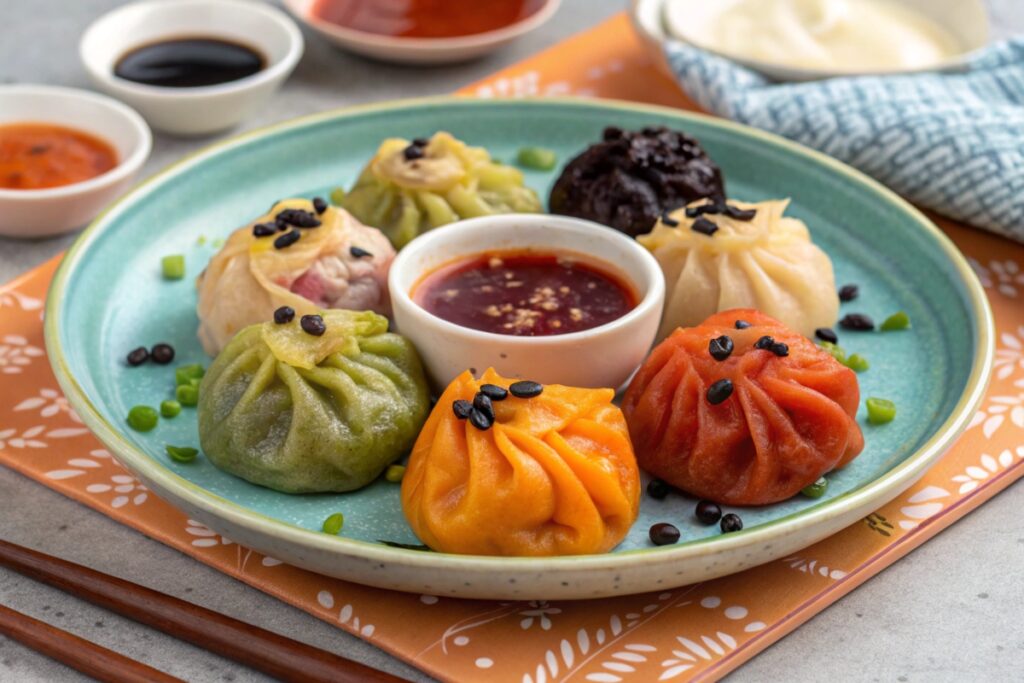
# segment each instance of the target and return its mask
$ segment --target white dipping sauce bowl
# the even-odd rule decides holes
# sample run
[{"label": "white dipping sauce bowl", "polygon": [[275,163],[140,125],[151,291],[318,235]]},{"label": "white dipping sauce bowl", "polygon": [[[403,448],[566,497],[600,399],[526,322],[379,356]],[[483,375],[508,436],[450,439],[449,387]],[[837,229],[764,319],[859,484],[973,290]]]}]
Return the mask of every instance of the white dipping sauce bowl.
[{"label": "white dipping sauce bowl", "polygon": [[[706,46],[701,49],[737,62],[778,81],[805,81],[857,75],[891,75],[935,71],[955,71],[963,69],[977,53],[990,42],[990,25],[984,0],[890,0],[893,4],[905,6],[929,18],[956,38],[960,45],[961,51],[937,63],[921,67],[896,68],[880,71],[839,70],[823,68],[800,67],[740,57],[719,52]],[[700,37],[710,17],[720,11],[724,2],[708,2],[704,0],[631,0],[631,18],[634,28],[659,67],[675,79],[665,56],[664,45],[666,40],[673,39],[700,46]],[[675,22],[684,30],[672,33],[668,14],[673,11],[686,19]]]},{"label": "white dipping sauce bowl", "polygon": [[[465,220],[427,232],[410,242],[399,252],[389,271],[389,287],[397,330],[414,343],[435,386],[444,387],[468,368],[479,374],[492,366],[503,376],[578,387],[621,387],[645,358],[655,338],[664,305],[665,288],[662,272],[655,258],[638,243],[616,230],[588,221],[560,216],[533,214],[507,214]],[[411,292],[419,280],[426,274],[447,263],[491,251],[528,249],[541,253],[561,253],[607,269],[631,285],[639,300],[638,305],[620,318],[598,327],[568,334],[527,337],[496,334],[463,327],[433,315],[412,300]]]},{"label": "white dipping sauce bowl", "polygon": [[15,237],[45,237],[69,232],[89,222],[128,188],[150,154],[152,142],[150,130],[141,116],[130,108],[110,98],[86,91],[61,87],[33,85],[0,86],[0,125],[16,123],[34,123],[53,124],[75,129],[92,135],[113,146],[117,154],[118,164],[110,170],[98,176],[76,183],[50,188],[24,190],[0,188],[0,234]]},{"label": "white dipping sauce bowl", "polygon": [[[102,16],[87,28],[80,41],[80,57],[91,79],[97,87],[138,109],[154,128],[168,133],[186,136],[205,135],[229,129],[260,108],[292,72],[302,55],[304,46],[301,31],[285,13],[266,4],[249,0],[145,0],[126,5]],[[260,52],[267,62],[264,69],[248,77],[217,85],[178,88],[147,85],[126,80],[113,75],[117,62],[135,48],[169,39],[198,37],[222,39],[246,45]]]}]

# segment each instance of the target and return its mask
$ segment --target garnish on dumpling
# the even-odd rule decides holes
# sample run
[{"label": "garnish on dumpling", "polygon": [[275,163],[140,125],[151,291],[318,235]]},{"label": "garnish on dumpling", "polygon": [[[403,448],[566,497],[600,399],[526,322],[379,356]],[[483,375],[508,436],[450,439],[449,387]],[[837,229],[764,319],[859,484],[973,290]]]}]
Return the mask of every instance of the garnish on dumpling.
[{"label": "garnish on dumpling", "polygon": [[720,200],[724,197],[724,183],[720,170],[693,138],[665,127],[656,126],[633,132],[614,127],[605,128],[602,142],[596,143],[568,163],[552,189],[549,202],[552,213],[593,220],[633,236],[649,232],[662,212],[701,198]]},{"label": "garnish on dumpling", "polygon": [[752,309],[735,309],[715,314],[698,326],[678,329],[654,349],[632,380],[622,404],[640,466],[661,479],[699,498],[732,505],[762,505],[788,499],[832,470],[846,465],[862,451],[865,442],[855,417],[860,397],[856,374],[806,338],[768,316]]},{"label": "garnish on dumpling", "polygon": [[751,203],[732,201],[726,203],[701,200],[664,216],[650,233],[636,239],[658,259],[666,280],[666,304],[658,339],[664,338],[677,328],[697,325],[716,312],[733,308],[754,308],[777,319],[806,337],[813,337],[815,329],[834,326],[839,309],[832,264],[828,256],[812,242],[806,225],[798,219],[784,216],[789,199]]},{"label": "garnish on dumpling", "polygon": [[428,389],[419,358],[411,343],[400,335],[388,333],[388,319],[371,312],[330,310],[301,317],[282,315],[275,321],[250,326],[235,336],[209,367],[201,382],[198,415],[200,442],[206,457],[219,468],[261,486],[288,493],[351,491],[371,483],[389,464],[409,452],[428,412]]},{"label": "garnish on dumpling", "polygon": [[422,232],[466,218],[505,213],[536,213],[543,209],[535,191],[524,186],[523,172],[513,167],[495,163],[485,148],[469,146],[446,132],[439,132],[429,139],[408,140],[397,138],[386,139],[360,175],[352,189],[345,194],[340,204],[362,222],[380,228],[398,249]]},{"label": "garnish on dumpling", "polygon": [[638,516],[640,488],[639,476],[623,413],[612,403],[613,389],[585,389],[505,379],[489,368],[478,381],[467,371],[453,381],[443,393],[416,442],[402,484],[402,506],[407,520],[421,541],[436,550],[453,553],[516,556],[546,556],[608,552],[622,540]]},{"label": "garnish on dumpling", "polygon": [[269,319],[277,308],[288,305],[300,315],[315,313],[321,309],[369,310],[386,315],[391,312],[387,287],[387,273],[396,252],[378,229],[363,225],[344,210],[327,205],[320,200],[289,199],[275,203],[269,212],[234,232],[197,280],[198,296],[199,338],[207,353],[214,356],[243,327]]}]

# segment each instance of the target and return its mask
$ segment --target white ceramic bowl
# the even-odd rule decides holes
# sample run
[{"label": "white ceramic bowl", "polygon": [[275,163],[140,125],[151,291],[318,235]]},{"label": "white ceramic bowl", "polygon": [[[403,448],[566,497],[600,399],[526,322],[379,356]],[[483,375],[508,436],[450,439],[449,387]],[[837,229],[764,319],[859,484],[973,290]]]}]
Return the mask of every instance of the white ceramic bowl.
[{"label": "white ceramic bowl", "polygon": [[[984,0],[890,0],[920,12],[951,33],[963,47],[960,53],[939,63],[925,67],[886,70],[885,74],[910,73],[928,71],[945,71],[963,68],[975,52],[986,46],[990,38],[990,25]],[[669,2],[687,5],[686,13],[689,19],[685,24],[685,34],[671,38],[699,45],[703,21],[715,5],[704,0],[632,0],[631,19],[635,30],[663,70],[670,72],[662,45],[670,37],[665,20],[665,7]],[[867,72],[804,68],[747,59],[717,52],[702,46],[710,52],[719,54],[780,81],[804,81],[851,75],[867,75]]]},{"label": "white ceramic bowl", "polygon": [[[436,387],[443,387],[468,368],[478,373],[492,366],[503,376],[581,387],[621,387],[650,351],[662,314],[665,290],[662,272],[655,258],[635,241],[612,229],[588,221],[559,216],[532,214],[507,214],[466,220],[425,233],[404,247],[393,262],[389,275],[389,287],[397,330],[414,342]],[[522,337],[495,334],[462,327],[430,314],[411,299],[410,292],[421,276],[450,261],[492,250],[515,250],[528,248],[544,252],[575,254],[605,266],[633,286],[640,300],[637,306],[621,318],[592,329],[561,335]]]},{"label": "white ceramic bowl", "polygon": [[50,123],[77,129],[91,134],[111,144],[117,152],[118,164],[108,172],[88,180],[63,186],[33,190],[0,189],[0,234],[18,237],[43,237],[64,233],[85,225],[127,189],[150,154],[152,139],[150,131],[142,117],[130,108],[108,97],[77,89],[35,85],[0,86],[0,125],[19,122]]},{"label": "white ceramic bowl", "polygon": [[431,65],[454,63],[473,59],[494,51],[539,27],[554,15],[562,0],[547,0],[544,6],[528,17],[514,24],[497,30],[466,36],[447,38],[407,38],[387,36],[346,28],[320,19],[312,15],[312,8],[315,0],[283,0],[286,7],[301,21],[333,43],[351,52],[378,60],[397,63]]},{"label": "white ceramic bowl", "polygon": [[[290,74],[301,57],[304,45],[300,29],[285,13],[261,2],[242,0],[146,0],[121,7],[102,16],[87,28],[80,41],[80,57],[90,77],[97,87],[138,109],[154,128],[177,135],[204,135],[231,128],[263,105]],[[222,84],[189,88],[175,88],[144,85],[116,77],[114,71],[117,61],[132,49],[164,39],[183,37],[214,37],[245,44],[261,52],[267,61],[267,67],[252,76]]]}]

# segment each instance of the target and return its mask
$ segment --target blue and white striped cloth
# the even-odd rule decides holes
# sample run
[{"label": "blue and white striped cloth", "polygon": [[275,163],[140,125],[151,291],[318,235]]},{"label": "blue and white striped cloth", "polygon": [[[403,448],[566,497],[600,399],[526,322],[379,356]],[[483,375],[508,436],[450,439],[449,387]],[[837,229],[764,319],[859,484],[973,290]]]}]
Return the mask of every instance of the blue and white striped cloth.
[{"label": "blue and white striped cloth", "polygon": [[670,64],[684,90],[703,108],[722,116],[785,136],[838,158],[872,176],[916,204],[1024,243],[1024,39],[1015,39],[990,46],[962,72],[873,77],[846,77],[806,83],[777,83],[735,63],[673,40],[665,45]]}]

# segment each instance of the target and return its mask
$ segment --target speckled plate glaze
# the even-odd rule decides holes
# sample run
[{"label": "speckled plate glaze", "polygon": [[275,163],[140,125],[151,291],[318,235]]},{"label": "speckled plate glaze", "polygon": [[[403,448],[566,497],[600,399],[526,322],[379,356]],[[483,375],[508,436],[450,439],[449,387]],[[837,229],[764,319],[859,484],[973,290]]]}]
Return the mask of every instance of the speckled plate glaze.
[{"label": "speckled plate glaze", "polygon": [[[160,495],[220,533],[281,560],[328,575],[391,589],[487,599],[573,599],[640,592],[705,580],[779,558],[826,537],[889,501],[918,479],[964,428],[983,392],[991,361],[992,322],[986,299],[967,263],[949,240],[919,212],[876,183],[836,161],[782,139],[721,120],[660,108],[605,101],[543,100],[478,100],[445,98],[376,105],[306,117],[229,140],[183,160],[133,191],[94,222],[69,252],[52,284],[46,316],[46,340],[56,376],[76,411],[124,465]],[[291,496],[258,487],[213,468],[204,458],[186,466],[167,460],[164,444],[197,445],[195,413],[191,408],[145,435],[128,429],[124,418],[133,404],[157,404],[173,391],[173,366],[126,367],[123,357],[133,347],[167,340],[179,351],[174,364],[208,362],[196,339],[194,279],[215,250],[215,242],[283,196],[325,194],[335,185],[348,185],[385,136],[422,137],[442,128],[509,161],[521,145],[542,145],[556,150],[562,163],[598,138],[606,125],[634,128],[661,123],[695,135],[724,170],[730,195],[748,200],[793,197],[790,213],[808,222],[814,239],[833,258],[838,283],[859,282],[862,295],[844,308],[883,317],[897,310],[907,310],[915,326],[909,332],[845,334],[842,345],[871,359],[871,369],[860,376],[862,395],[892,398],[900,406],[897,421],[882,427],[863,424],[867,444],[863,454],[844,470],[831,475],[829,493],[819,501],[799,497],[777,505],[741,510],[746,529],[726,535],[694,521],[694,500],[676,494],[661,502],[644,496],[640,517],[627,539],[610,554],[551,558],[500,558],[452,555],[389,547],[378,540],[417,544],[401,513],[398,487],[382,481],[353,494]],[[650,524],[668,520],[680,527],[683,539],[675,546],[651,547],[646,535]],[[186,253],[189,278],[171,283],[160,278],[160,257],[172,253]],[[323,519],[338,510],[346,515],[343,538],[318,532]],[[527,172],[527,182],[545,195],[556,173]]]}]

